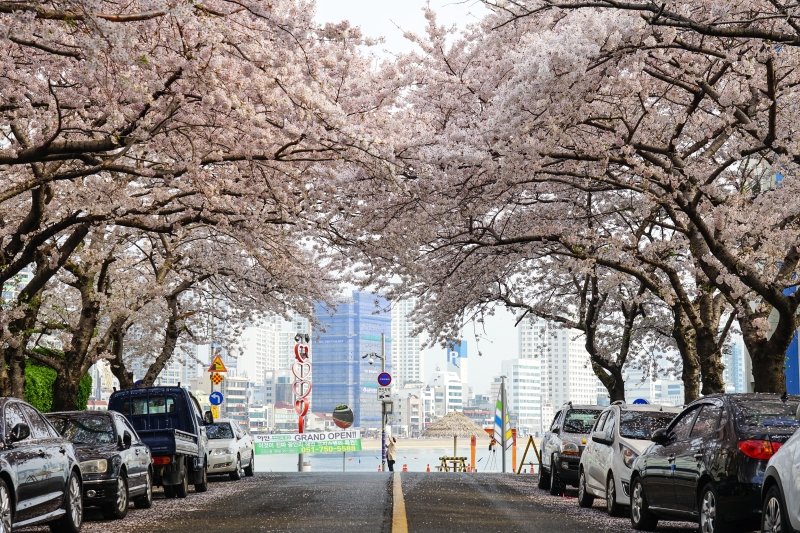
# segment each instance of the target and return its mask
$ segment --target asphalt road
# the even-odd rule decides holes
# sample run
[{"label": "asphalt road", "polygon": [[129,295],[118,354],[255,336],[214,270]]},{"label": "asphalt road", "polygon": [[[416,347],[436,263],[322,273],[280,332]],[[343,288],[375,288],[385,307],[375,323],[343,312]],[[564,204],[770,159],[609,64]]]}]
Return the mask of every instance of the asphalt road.
[{"label": "asphalt road", "polygon": [[[515,533],[519,532],[568,533],[632,532],[629,518],[609,518],[603,510],[603,502],[598,501],[592,509],[579,509],[572,490],[564,497],[554,497],[536,488],[536,476],[507,474],[403,473],[398,484],[390,473],[266,473],[236,481],[213,481],[208,492],[200,494],[191,493],[186,499],[165,499],[161,490],[156,490],[153,508],[146,510],[131,509],[127,518],[121,521],[106,521],[98,511],[87,510],[83,531],[87,533],[111,532],[150,533],[247,533],[256,532],[329,533],[462,533]],[[659,533],[695,533],[695,524],[664,524],[659,526]],[[24,531],[44,533],[48,528],[31,528]]]}]

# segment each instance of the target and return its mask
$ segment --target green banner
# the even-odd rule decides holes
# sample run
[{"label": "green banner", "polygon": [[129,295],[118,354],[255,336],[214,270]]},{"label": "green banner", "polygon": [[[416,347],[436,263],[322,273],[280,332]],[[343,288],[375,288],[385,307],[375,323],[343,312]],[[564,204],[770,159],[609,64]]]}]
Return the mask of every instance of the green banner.
[{"label": "green banner", "polygon": [[316,441],[308,441],[304,442],[289,440],[279,440],[268,442],[255,442],[255,455],[285,454],[314,453],[337,453],[352,451],[359,451],[362,449],[360,437],[357,439],[347,439]]}]

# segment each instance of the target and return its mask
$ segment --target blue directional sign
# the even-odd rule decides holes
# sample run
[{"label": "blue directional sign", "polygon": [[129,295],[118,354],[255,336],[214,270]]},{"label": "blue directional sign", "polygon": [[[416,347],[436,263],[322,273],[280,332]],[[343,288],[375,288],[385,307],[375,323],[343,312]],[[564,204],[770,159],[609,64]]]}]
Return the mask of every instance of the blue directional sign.
[{"label": "blue directional sign", "polygon": [[209,401],[212,405],[216,406],[222,404],[224,398],[222,393],[217,391],[213,392],[209,395]]},{"label": "blue directional sign", "polygon": [[390,385],[392,380],[392,378],[390,374],[385,372],[378,374],[378,382],[380,385],[385,387]]},{"label": "blue directional sign", "polygon": [[635,405],[645,405],[650,403],[647,400],[643,399],[639,398],[641,399],[637,399],[632,402]]}]

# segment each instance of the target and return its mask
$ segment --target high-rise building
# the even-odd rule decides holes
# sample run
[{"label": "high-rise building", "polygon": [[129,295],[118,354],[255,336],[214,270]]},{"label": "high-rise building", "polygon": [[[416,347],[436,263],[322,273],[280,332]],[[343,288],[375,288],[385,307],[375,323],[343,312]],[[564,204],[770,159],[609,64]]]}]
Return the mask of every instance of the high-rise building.
[{"label": "high-rise building", "polygon": [[391,316],[391,324],[393,375],[393,381],[397,387],[401,387],[410,382],[419,382],[423,379],[424,359],[419,337],[412,334],[413,324],[408,318],[416,303],[416,299],[412,298],[395,302],[392,307]]},{"label": "high-rise building", "polygon": [[742,345],[738,343],[731,344],[729,352],[723,355],[723,363],[725,367],[723,374],[723,379],[725,383],[726,392],[731,393],[738,393],[745,392],[746,388],[744,377],[744,355]]},{"label": "high-rise building", "polygon": [[557,324],[553,325],[542,319],[528,318],[520,320],[518,338],[520,359],[541,359],[542,379],[541,387],[543,402],[559,406],[569,401],[578,404],[596,404],[598,399],[598,379],[591,368],[589,355],[585,348],[583,335],[580,331],[563,327]]},{"label": "high-rise building", "polygon": [[501,366],[502,372],[506,377],[506,391],[508,410],[516,421],[517,430],[521,434],[534,434],[542,431],[541,380],[542,373],[541,360],[529,358],[525,359],[519,358],[510,360],[502,361]]},{"label": "high-rise building", "polygon": [[371,365],[363,356],[372,353],[381,354],[381,332],[385,335],[386,371],[392,373],[392,359],[391,316],[389,310],[389,302],[384,298],[370,293],[354,291],[351,300],[341,304],[333,311],[323,304],[318,304],[314,315],[322,327],[314,336],[314,348],[311,354],[312,368],[313,399],[312,408],[315,413],[332,413],[338,404],[347,404],[354,412],[354,426],[367,429],[381,427],[382,407],[377,398],[377,377],[381,369],[381,360],[373,357]]},{"label": "high-rise building", "polygon": [[466,340],[461,340],[457,341],[453,341],[447,345],[447,371],[456,373],[464,387],[464,401],[465,405],[469,397],[467,392],[469,387],[468,372],[468,344]]}]

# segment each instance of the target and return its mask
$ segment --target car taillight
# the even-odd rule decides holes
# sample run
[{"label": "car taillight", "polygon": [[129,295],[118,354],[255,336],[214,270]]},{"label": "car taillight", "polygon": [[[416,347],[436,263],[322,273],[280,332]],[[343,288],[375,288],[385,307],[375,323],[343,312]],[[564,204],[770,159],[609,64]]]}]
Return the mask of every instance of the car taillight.
[{"label": "car taillight", "polygon": [[152,463],[155,465],[166,465],[170,463],[170,457],[168,456],[156,456],[152,457]]},{"label": "car taillight", "polygon": [[782,443],[760,440],[746,440],[738,442],[738,449],[747,456],[759,460],[769,460],[778,450],[782,445]]}]

